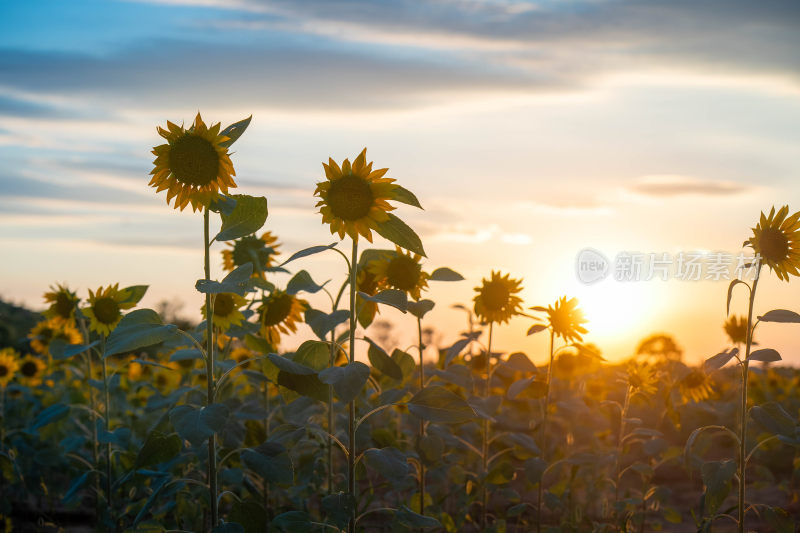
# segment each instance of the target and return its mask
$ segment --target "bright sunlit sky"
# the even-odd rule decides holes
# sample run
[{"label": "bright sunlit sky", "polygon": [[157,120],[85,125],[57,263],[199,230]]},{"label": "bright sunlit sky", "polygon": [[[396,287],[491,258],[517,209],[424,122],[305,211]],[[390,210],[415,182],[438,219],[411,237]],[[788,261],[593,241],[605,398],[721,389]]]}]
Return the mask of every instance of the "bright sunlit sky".
[{"label": "bright sunlit sky", "polygon": [[[523,279],[525,306],[552,304],[561,295],[578,296],[589,319],[589,336],[611,360],[629,356],[641,338],[652,332],[672,333],[693,363],[724,348],[726,281],[615,281],[613,277],[589,286],[578,281],[575,270],[577,252],[590,246],[612,260],[619,253],[739,252],[762,210],[788,203],[792,211],[800,209],[800,4],[790,1],[580,1],[446,0],[342,1],[321,0],[1,1],[0,19],[0,298],[42,310],[42,293],[54,282],[66,282],[85,297],[88,289],[110,283],[151,285],[142,305],[153,306],[165,298],[184,302],[183,315],[198,317],[202,298],[192,287],[202,273],[202,215],[172,210],[148,185],[158,124],[190,122],[199,109],[207,122],[231,123],[252,114],[252,125],[233,148],[239,192],[269,197],[270,215],[265,228],[279,235],[285,255],[311,245],[334,242],[314,207],[313,186],[324,177],[321,161],[355,157],[366,145],[369,159],[419,196],[425,211],[403,205],[395,212],[421,234],[427,253],[426,270],[448,265],[468,278],[464,282],[432,284],[427,296],[438,303],[426,319],[449,345],[465,327],[465,314],[449,305],[471,302],[474,287],[495,268]],[[497,350],[527,352],[536,363],[546,359],[546,338],[525,338],[532,320],[521,317],[497,329]],[[768,273],[760,283],[756,311],[800,307],[800,278],[788,284]],[[790,363],[800,363],[800,327],[766,324],[756,335],[762,346],[776,347]],[[344,279],[343,263],[332,252],[292,264],[310,271],[318,281]],[[413,341],[412,317],[386,311],[403,345]],[[214,276],[221,276],[221,246],[213,250]],[[735,295],[732,309],[746,312],[746,295]]]}]

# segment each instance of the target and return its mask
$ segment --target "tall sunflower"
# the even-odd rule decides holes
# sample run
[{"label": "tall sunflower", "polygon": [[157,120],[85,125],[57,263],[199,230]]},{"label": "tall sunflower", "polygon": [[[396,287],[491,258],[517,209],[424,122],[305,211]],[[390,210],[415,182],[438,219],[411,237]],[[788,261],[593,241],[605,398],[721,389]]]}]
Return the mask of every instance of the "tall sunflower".
[{"label": "tall sunflower", "polygon": [[655,393],[657,389],[657,384],[658,380],[655,368],[651,365],[634,361],[629,363],[627,367],[627,383],[632,389],[649,395]]},{"label": "tall sunflower", "polygon": [[31,387],[36,386],[42,383],[42,376],[47,366],[42,360],[31,355],[28,355],[18,362],[18,369],[20,377],[20,381],[24,384]]},{"label": "tall sunflower", "polygon": [[[213,301],[213,311],[212,322],[220,331],[226,331],[233,325],[241,325],[245,317],[240,310],[241,307],[247,304],[247,300],[235,293],[219,293],[214,296]],[[206,318],[206,307],[202,306],[201,311],[204,318]]]},{"label": "tall sunflower", "polygon": [[745,244],[750,245],[760,257],[762,263],[770,267],[781,280],[789,281],[789,275],[798,276],[800,265],[800,212],[796,212],[787,218],[788,212],[788,206],[784,206],[776,213],[774,205],[768,217],[762,212],[759,223],[752,229],[753,235]]},{"label": "tall sunflower", "polygon": [[744,316],[731,315],[726,321],[723,326],[726,333],[732,344],[745,344],[747,341],[747,318]]},{"label": "tall sunflower", "polygon": [[52,341],[57,340],[61,340],[68,344],[79,344],[84,340],[81,334],[70,322],[59,322],[52,319],[39,322],[35,325],[28,334],[28,338],[32,349],[37,353],[45,355],[49,354],[49,347]]},{"label": "tall sunflower", "polygon": [[281,333],[287,334],[296,332],[298,323],[302,321],[302,313],[308,305],[305,301],[284,291],[276,289],[263,298],[257,311],[262,335],[274,348],[279,345]]},{"label": "tall sunflower", "polygon": [[577,341],[582,341],[582,335],[588,332],[581,324],[587,323],[582,311],[578,307],[578,299],[573,297],[568,301],[564,295],[555,302],[555,306],[550,306],[546,309],[549,324],[555,336],[560,337],[566,342]]},{"label": "tall sunflower", "polygon": [[217,197],[220,191],[227,193],[229,187],[233,188],[237,186],[233,179],[235,171],[227,149],[223,144],[230,139],[220,133],[220,123],[207,127],[198,113],[191,128],[187,129],[167,121],[167,129],[157,128],[159,135],[167,140],[167,144],[158,145],[151,151],[156,157],[149,186],[156,187],[158,193],[167,189],[167,204],[174,198],[174,208],[182,210],[191,202],[193,212],[206,207]]},{"label": "tall sunflower", "polygon": [[100,335],[107,336],[113,331],[122,319],[122,310],[134,307],[135,303],[126,301],[131,297],[127,290],[119,290],[118,283],[105,288],[99,287],[96,292],[89,291],[88,306],[82,310],[85,316],[90,319],[90,329]]},{"label": "tall sunflower", "polygon": [[410,253],[404,253],[400,247],[396,247],[395,253],[386,255],[381,259],[369,262],[368,270],[379,280],[390,288],[402,290],[415,300],[419,300],[423,289],[427,289],[427,279],[431,276],[422,270],[420,262],[421,256]]},{"label": "tall sunflower", "polygon": [[0,351],[0,386],[5,387],[13,378],[15,373],[18,369],[17,354],[15,350],[11,348],[5,348]]},{"label": "tall sunflower", "polygon": [[50,286],[50,292],[46,292],[44,295],[45,302],[50,304],[47,310],[42,313],[45,317],[55,322],[64,322],[70,324],[74,324],[75,318],[75,311],[80,300],[74,292],[68,289],[66,285],[57,284],[55,287]]},{"label": "tall sunflower", "polygon": [[388,168],[372,170],[372,162],[366,163],[366,147],[351,164],[348,158],[344,160],[341,167],[330,157],[328,164],[323,163],[327,180],[317,183],[314,195],[321,198],[317,205],[323,217],[323,223],[329,224],[331,233],[338,233],[341,239],[347,233],[355,242],[361,234],[372,243],[371,229],[377,229],[377,224],[389,219],[387,212],[394,209],[387,201],[394,199],[396,186],[393,179],[382,177],[387,173]]},{"label": "tall sunflower", "polygon": [[223,268],[228,272],[249,262],[253,263],[253,277],[263,277],[265,269],[275,265],[277,256],[280,255],[278,240],[270,231],[266,231],[259,238],[252,234],[228,243],[232,249],[226,249],[222,251],[223,259]]},{"label": "tall sunflower", "polygon": [[482,285],[474,289],[477,293],[474,298],[474,312],[482,322],[507,323],[513,316],[521,314],[521,307],[522,299],[515,295],[522,290],[521,284],[522,280],[510,278],[508,273],[502,277],[500,272],[491,271],[491,279],[482,279]]},{"label": "tall sunflower", "polygon": [[710,378],[702,369],[697,368],[693,368],[679,381],[678,385],[683,401],[687,402],[691,401],[695,402],[699,402],[709,398],[713,390]]}]

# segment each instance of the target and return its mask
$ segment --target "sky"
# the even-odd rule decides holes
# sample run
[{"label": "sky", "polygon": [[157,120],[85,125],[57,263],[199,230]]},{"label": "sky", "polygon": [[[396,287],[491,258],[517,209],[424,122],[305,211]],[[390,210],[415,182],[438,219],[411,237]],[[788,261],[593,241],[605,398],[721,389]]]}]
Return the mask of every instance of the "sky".
[{"label": "sky", "polygon": [[[0,298],[42,310],[42,295],[52,283],[65,282],[81,294],[108,283],[151,285],[142,305],[154,306],[161,300],[182,301],[184,315],[196,318],[203,299],[192,287],[202,275],[202,215],[172,210],[148,184],[158,127],[169,121],[189,124],[199,110],[207,122],[231,123],[253,114],[252,125],[232,149],[239,193],[267,196],[271,212],[265,227],[279,236],[284,256],[308,246],[335,242],[314,206],[314,184],[324,178],[321,162],[354,157],[366,146],[368,159],[418,196],[425,210],[402,206],[395,212],[419,233],[427,250],[426,271],[445,265],[464,274],[465,282],[433,284],[426,295],[438,304],[425,319],[445,346],[466,328],[466,315],[451,304],[471,304],[475,287],[495,269],[522,280],[525,307],[552,304],[559,296],[578,297],[589,319],[587,340],[597,343],[610,361],[630,357],[640,339],[656,331],[673,335],[693,363],[727,347],[723,329],[728,279],[686,279],[678,275],[678,258],[705,252],[705,266],[721,257],[736,258],[763,210],[786,204],[800,210],[800,4],[789,1],[546,1],[490,0],[394,1],[267,0],[58,1],[2,2],[0,10]],[[526,352],[537,364],[547,358],[547,338],[525,337],[533,319],[521,317],[496,328],[494,350]],[[785,284],[768,272],[757,287],[756,315],[774,308],[800,309],[800,279]],[[797,325],[763,324],[756,337],[762,346],[776,348],[789,363],[800,364]],[[668,279],[615,280],[626,259],[650,261],[650,254],[669,262]],[[339,285],[345,275],[341,261],[331,252],[289,265]],[[605,256],[608,276],[592,284],[582,283],[576,271],[577,257],[586,248]],[[381,315],[394,324],[401,347],[414,341],[412,318],[390,310]],[[212,277],[222,277],[220,246],[213,248]],[[735,292],[732,312],[746,312],[746,292]],[[305,329],[284,348],[310,335]]]}]

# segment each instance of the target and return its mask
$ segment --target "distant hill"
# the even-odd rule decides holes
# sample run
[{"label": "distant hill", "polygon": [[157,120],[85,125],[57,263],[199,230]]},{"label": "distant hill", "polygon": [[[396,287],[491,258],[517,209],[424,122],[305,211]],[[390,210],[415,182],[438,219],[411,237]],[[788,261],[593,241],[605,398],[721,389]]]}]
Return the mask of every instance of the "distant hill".
[{"label": "distant hill", "polygon": [[40,313],[18,306],[0,300],[0,348],[12,347],[20,351],[27,351],[27,335],[33,326],[43,318]]}]

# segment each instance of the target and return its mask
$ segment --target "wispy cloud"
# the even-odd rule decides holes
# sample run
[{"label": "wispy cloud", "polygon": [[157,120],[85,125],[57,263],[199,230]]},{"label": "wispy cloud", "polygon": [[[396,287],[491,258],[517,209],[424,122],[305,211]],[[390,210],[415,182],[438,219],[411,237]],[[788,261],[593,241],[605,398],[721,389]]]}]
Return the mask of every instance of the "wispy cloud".
[{"label": "wispy cloud", "polygon": [[683,176],[665,175],[667,176],[650,176],[644,177],[628,187],[628,191],[650,197],[665,198],[691,195],[715,197],[737,195],[754,190],[752,186],[732,182],[722,181],[706,180]]}]

